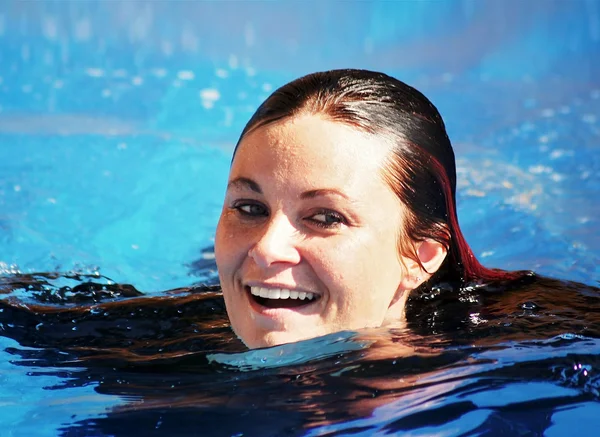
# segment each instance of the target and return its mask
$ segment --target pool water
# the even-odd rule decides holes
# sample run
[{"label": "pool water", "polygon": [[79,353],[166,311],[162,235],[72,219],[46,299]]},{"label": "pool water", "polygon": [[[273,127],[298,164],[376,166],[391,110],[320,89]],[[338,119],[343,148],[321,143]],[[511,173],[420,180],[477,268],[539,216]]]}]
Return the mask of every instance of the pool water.
[{"label": "pool water", "polygon": [[[213,435],[218,436],[349,435],[473,436],[478,435],[594,435],[599,424],[600,308],[598,291],[600,267],[600,6],[594,1],[535,0],[525,3],[462,0],[427,2],[280,2],[2,2],[0,12],[0,436]],[[508,269],[526,269],[561,281],[539,279],[518,289],[465,290],[453,300],[414,296],[414,321],[406,331],[376,330],[343,333],[264,350],[246,351],[229,329],[217,284],[212,245],[233,146],[246,120],[270,92],[287,81],[311,71],[342,67],[359,67],[386,71],[423,91],[442,112],[457,155],[459,217],[465,235],[484,265]]]}]

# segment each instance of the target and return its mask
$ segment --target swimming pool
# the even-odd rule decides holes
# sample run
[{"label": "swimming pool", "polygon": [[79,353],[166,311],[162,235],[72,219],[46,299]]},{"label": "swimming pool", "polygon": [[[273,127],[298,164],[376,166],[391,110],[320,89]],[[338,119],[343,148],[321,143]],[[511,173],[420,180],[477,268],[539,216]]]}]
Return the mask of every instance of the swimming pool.
[{"label": "swimming pool", "polygon": [[[596,1],[533,1],[525,3],[466,1],[333,3],[55,2],[5,2],[0,5],[0,265],[6,294],[0,320],[1,435],[287,435],[366,435],[402,432],[409,435],[564,435],[575,426],[589,436],[598,422],[597,290],[583,286],[560,291],[570,298],[544,301],[545,295],[517,296],[496,315],[469,312],[470,325],[483,327],[465,342],[449,342],[438,357],[377,355],[372,336],[390,336],[402,340],[408,333],[342,334],[265,351],[243,352],[230,338],[217,295],[180,299],[171,290],[216,281],[210,250],[233,145],[247,118],[272,89],[295,77],[314,70],[350,66],[383,70],[424,91],[441,110],[457,153],[459,217],[468,240],[486,266],[528,270],[597,287],[600,269],[599,181],[600,95],[600,13]],[[78,284],[100,284],[96,299],[138,299],[126,283],[157,299],[96,314],[94,306],[78,312]],[[41,318],[30,313],[36,304],[68,309]],[[64,272],[63,276],[15,280],[15,273]],[[508,328],[486,341],[499,325]],[[562,317],[570,306],[579,311]]]}]

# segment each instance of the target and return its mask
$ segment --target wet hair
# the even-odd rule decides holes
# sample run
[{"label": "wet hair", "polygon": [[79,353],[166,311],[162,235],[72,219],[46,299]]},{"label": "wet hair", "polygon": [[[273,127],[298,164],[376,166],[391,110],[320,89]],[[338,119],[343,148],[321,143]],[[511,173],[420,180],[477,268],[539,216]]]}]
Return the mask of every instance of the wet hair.
[{"label": "wet hair", "polygon": [[403,229],[399,230],[399,253],[420,263],[413,243],[430,239],[441,243],[447,250],[446,260],[432,279],[458,280],[462,283],[475,280],[484,282],[511,279],[514,273],[486,268],[479,263],[461,232],[457,218],[455,194],[456,190],[456,170],[454,153],[441,116],[435,106],[418,90],[384,73],[354,69],[345,69],[313,73],[292,81],[273,92],[258,108],[245,127],[236,146],[236,151],[244,136],[259,127],[287,118],[302,114],[322,115],[335,122],[343,123],[365,132],[385,138],[393,147],[383,169],[383,178],[407,209]]}]

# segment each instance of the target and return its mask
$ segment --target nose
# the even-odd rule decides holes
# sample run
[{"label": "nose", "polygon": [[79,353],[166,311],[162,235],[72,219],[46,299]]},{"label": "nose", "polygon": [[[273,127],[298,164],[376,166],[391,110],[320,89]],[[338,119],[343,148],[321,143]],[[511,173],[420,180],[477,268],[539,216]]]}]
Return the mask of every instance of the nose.
[{"label": "nose", "polygon": [[296,264],[300,262],[300,254],[297,247],[297,230],[286,216],[282,214],[272,216],[261,230],[256,242],[252,247],[249,252],[250,257],[261,267],[266,268],[278,263],[283,263]]}]

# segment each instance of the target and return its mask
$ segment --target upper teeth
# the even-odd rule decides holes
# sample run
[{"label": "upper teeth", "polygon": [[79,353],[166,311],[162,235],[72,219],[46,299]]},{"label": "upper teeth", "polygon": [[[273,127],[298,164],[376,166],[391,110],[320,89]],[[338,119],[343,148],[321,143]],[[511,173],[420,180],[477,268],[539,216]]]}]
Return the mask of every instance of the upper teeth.
[{"label": "upper teeth", "polygon": [[298,299],[302,300],[306,299],[311,300],[315,297],[314,293],[301,291],[296,291],[288,289],[280,289],[278,288],[274,289],[261,287],[250,287],[251,294],[257,296],[264,298],[273,299]]}]

